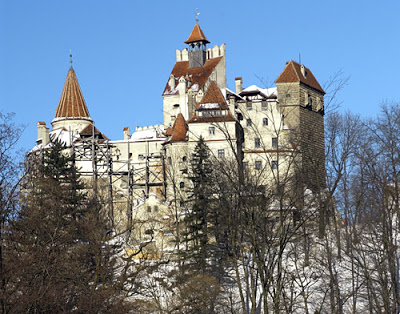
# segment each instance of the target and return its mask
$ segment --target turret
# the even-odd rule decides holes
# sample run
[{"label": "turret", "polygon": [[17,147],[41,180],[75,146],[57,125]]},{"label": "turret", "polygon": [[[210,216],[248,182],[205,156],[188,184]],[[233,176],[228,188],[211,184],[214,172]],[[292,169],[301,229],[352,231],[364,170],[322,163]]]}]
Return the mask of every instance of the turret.
[{"label": "turret", "polygon": [[185,43],[189,45],[189,68],[196,68],[203,67],[206,61],[207,57],[207,52],[206,43],[210,43],[205,36],[199,25],[196,23],[189,37],[185,42]]}]

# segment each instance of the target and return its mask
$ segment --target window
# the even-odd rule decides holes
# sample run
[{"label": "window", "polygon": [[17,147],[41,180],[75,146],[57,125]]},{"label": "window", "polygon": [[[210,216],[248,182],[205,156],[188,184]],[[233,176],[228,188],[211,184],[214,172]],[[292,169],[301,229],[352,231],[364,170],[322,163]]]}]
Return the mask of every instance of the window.
[{"label": "window", "polygon": [[262,106],[261,107],[262,111],[266,111],[267,109],[267,102],[266,101],[262,101]]},{"label": "window", "polygon": [[312,108],[312,100],[311,95],[308,95],[308,106],[311,106]]},{"label": "window", "polygon": [[175,121],[176,117],[175,115],[171,115],[171,121]]},{"label": "window", "polygon": [[174,104],[173,107],[175,108],[179,108],[181,106],[178,104]]},{"label": "window", "polygon": [[154,206],[154,212],[158,212],[159,209],[158,206]]},{"label": "window", "polygon": [[225,154],[224,149],[218,149],[218,158],[224,158],[225,156]]},{"label": "window", "polygon": [[260,148],[261,146],[260,138],[255,138],[255,146],[256,148]]},{"label": "window", "polygon": [[275,160],[271,162],[271,167],[274,171],[275,170],[278,168],[278,162]]},{"label": "window", "polygon": [[253,125],[252,124],[252,120],[251,119],[247,119],[246,121],[246,125],[249,126]]},{"label": "window", "polygon": [[272,137],[272,148],[276,148],[275,149],[278,147],[278,138],[274,137],[273,139]]},{"label": "window", "polygon": [[262,162],[260,161],[255,161],[255,169],[257,170],[261,170],[262,166]]},{"label": "window", "polygon": [[209,127],[209,135],[215,135],[215,127]]},{"label": "window", "polygon": [[252,106],[252,102],[247,102],[246,105],[246,109],[249,111],[253,109]]},{"label": "window", "polygon": [[243,170],[247,170],[248,168],[248,162],[243,162]]},{"label": "window", "polygon": [[184,201],[182,200],[181,199],[179,203],[181,208],[185,207],[184,206]]},{"label": "window", "polygon": [[268,118],[263,118],[263,126],[268,126]]},{"label": "window", "polygon": [[188,157],[184,156],[182,158],[182,162],[186,162],[187,158]]},{"label": "window", "polygon": [[179,186],[180,184],[180,189],[183,189],[185,186],[184,182],[180,182]]},{"label": "window", "polygon": [[172,160],[171,157],[168,157],[168,164],[171,165],[172,164]]},{"label": "window", "polygon": [[151,206],[147,206],[147,212],[151,212]]}]

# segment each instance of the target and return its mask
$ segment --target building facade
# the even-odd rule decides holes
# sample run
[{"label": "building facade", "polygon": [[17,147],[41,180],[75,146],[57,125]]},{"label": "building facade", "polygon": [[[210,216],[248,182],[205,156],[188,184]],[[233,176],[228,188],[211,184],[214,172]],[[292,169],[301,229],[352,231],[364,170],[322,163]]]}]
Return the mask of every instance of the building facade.
[{"label": "building facade", "polygon": [[258,177],[260,186],[265,187],[273,186],[282,174],[296,174],[301,191],[306,188],[316,191],[325,187],[324,134],[324,91],[310,70],[294,61],[288,61],[282,72],[276,80],[276,87],[264,88],[254,85],[244,88],[241,76],[235,79],[235,91],[228,90],[226,82],[226,44],[207,48],[209,42],[197,22],[185,43],[188,47],[176,52],[176,62],[169,76],[162,95],[163,103],[163,125],[136,128],[132,134],[128,127],[124,127],[122,140],[110,140],[95,127],[84,99],[74,69],[70,67],[50,131],[45,122],[38,122],[38,138],[32,153],[37,154],[50,145],[52,140],[62,140],[66,145],[66,151],[75,154],[77,165],[85,179],[103,185],[100,189],[110,199],[110,210],[116,224],[131,223],[138,211],[142,211],[144,216],[162,212],[162,220],[168,221],[187,198],[186,189],[190,183],[189,175],[191,154],[202,136],[214,159],[237,163],[242,171]]}]

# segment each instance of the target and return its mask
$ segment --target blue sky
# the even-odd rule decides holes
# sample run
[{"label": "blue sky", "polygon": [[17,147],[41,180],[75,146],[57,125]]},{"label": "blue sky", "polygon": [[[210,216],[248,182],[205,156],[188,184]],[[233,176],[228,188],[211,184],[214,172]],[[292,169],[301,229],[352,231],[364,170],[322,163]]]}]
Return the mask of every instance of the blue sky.
[{"label": "blue sky", "polygon": [[227,85],[234,91],[234,77],[243,76],[244,87],[254,84],[271,87],[289,59],[298,61],[300,52],[302,63],[309,67],[322,85],[340,69],[350,80],[339,96],[342,102],[340,110],[372,116],[378,112],[381,101],[400,101],[399,75],[400,63],[399,53],[400,1],[282,1],[227,1],[213,0],[194,1],[188,0],[172,1],[103,1],[99,0],[39,1],[0,0],[1,71],[0,78],[0,110],[4,112],[16,112],[16,122],[26,124],[26,129],[19,144],[28,150],[36,143],[36,121],[44,121],[49,125],[54,116],[69,66],[69,49],[73,54],[73,65],[91,115],[99,129],[112,139],[122,139],[124,126],[134,127],[162,123],[162,93],[175,61],[175,49],[183,49],[195,22],[195,8],[199,9],[201,26],[211,45],[227,43]]}]

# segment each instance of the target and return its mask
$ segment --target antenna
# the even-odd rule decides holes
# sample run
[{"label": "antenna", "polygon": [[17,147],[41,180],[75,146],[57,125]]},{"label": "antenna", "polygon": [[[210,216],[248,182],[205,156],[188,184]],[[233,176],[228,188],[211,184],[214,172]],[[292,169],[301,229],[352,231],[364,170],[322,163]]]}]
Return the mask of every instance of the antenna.
[{"label": "antenna", "polygon": [[72,68],[72,62],[73,64],[72,57],[72,51],[70,48],[70,63]]},{"label": "antenna", "polygon": [[198,9],[199,8],[196,8],[196,12],[195,17],[196,15],[195,21],[196,19],[196,25],[198,23],[199,19],[200,12],[199,14]]},{"label": "antenna", "polygon": [[299,64],[301,64],[301,55],[299,51]]}]

